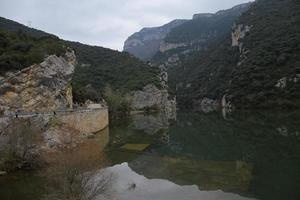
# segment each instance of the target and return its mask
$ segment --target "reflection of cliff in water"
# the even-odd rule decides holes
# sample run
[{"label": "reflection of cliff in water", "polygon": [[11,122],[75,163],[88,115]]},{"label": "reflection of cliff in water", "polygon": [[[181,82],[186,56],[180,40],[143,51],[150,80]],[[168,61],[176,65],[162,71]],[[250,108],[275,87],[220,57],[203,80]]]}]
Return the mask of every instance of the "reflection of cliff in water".
[{"label": "reflection of cliff in water", "polygon": [[139,157],[130,163],[130,165],[136,172],[144,174],[148,178],[161,178],[169,180],[181,185],[187,185],[192,183],[198,186],[202,190],[220,190],[231,192],[231,191],[238,192],[247,192],[251,183],[253,166],[248,163],[240,161],[222,161],[200,160],[183,157],[153,156],[145,155]]},{"label": "reflection of cliff in water", "polygon": [[168,129],[169,127],[169,120],[166,114],[161,112],[160,113],[156,113],[152,115],[138,114],[133,115],[132,118],[134,129],[141,130],[147,133],[152,135],[158,132],[163,129]]}]

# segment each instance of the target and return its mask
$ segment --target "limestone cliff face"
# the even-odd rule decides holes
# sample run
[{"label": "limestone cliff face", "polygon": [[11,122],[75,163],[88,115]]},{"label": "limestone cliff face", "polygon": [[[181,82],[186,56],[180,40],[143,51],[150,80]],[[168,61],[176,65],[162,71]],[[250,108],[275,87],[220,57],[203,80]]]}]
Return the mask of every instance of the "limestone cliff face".
[{"label": "limestone cliff face", "polygon": [[165,25],[158,27],[149,28],[145,28],[129,37],[125,42],[124,47],[124,51],[128,52],[139,58],[143,60],[149,60],[159,51],[161,44],[161,43],[168,33],[174,28],[180,25],[186,21],[187,20],[175,20]]},{"label": "limestone cliff face", "polygon": [[159,51],[163,53],[167,51],[181,47],[184,47],[189,45],[185,43],[170,43],[162,42],[160,46]]},{"label": "limestone cliff face", "polygon": [[243,43],[242,41],[245,37],[247,32],[248,33],[250,31],[251,27],[247,25],[239,24],[238,25],[234,24],[233,26],[232,37],[232,44],[233,48],[235,46],[239,47],[240,52],[241,52],[243,47]]},{"label": "limestone cliff face", "polygon": [[30,111],[47,111],[67,108],[71,108],[73,103],[72,100],[72,89],[70,85],[76,62],[75,52],[71,51],[60,57],[53,55],[46,58],[42,63],[33,65],[9,76],[4,78],[1,82],[0,87],[0,106],[2,111],[14,111],[18,110],[27,112]]},{"label": "limestone cliff face", "polygon": [[164,111],[165,112],[171,117],[168,118],[172,118],[172,117],[176,111],[176,99],[170,99],[169,95],[167,90],[165,89],[160,90],[155,86],[151,84],[149,84],[142,89],[144,90],[136,91],[132,92],[131,97],[131,104],[132,110],[138,111],[147,109]]}]

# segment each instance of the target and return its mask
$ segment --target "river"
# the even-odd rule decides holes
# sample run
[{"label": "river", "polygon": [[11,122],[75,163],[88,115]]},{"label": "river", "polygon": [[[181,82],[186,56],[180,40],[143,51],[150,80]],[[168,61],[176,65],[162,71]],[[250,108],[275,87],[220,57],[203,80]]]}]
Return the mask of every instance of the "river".
[{"label": "river", "polygon": [[[95,171],[92,180],[97,182],[99,174],[111,173],[113,177],[109,176],[109,195],[99,195],[97,199],[122,199],[126,200],[151,199],[164,199],[185,200],[193,199],[214,200],[218,199],[243,200],[249,199],[266,200],[300,200],[300,111],[285,112],[265,111],[242,111],[230,113],[220,112],[203,112],[179,111],[176,119],[168,120],[162,114],[144,115],[136,115],[129,119],[112,124],[110,128],[98,133],[95,137],[91,138],[75,150],[66,151],[59,156],[55,155],[49,167],[37,171],[12,173],[6,176],[0,177],[0,200],[21,200],[47,199],[44,194],[49,194],[49,173],[52,178],[56,172],[71,165],[81,169],[84,175],[91,171]],[[54,187],[53,194],[58,187]]]}]

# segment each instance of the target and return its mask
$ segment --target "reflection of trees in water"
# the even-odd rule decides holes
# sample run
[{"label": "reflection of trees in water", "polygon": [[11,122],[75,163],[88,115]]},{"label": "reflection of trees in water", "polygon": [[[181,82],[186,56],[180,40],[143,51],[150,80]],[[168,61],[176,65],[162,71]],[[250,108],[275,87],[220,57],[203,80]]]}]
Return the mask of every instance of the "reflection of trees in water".
[{"label": "reflection of trees in water", "polygon": [[129,164],[132,169],[138,173],[142,174],[148,178],[157,179],[157,178],[166,179],[181,185],[186,185],[195,184],[202,190],[221,190],[229,192],[231,191],[242,192],[248,191],[252,178],[252,174],[253,166],[249,163],[238,161],[224,161],[202,160],[193,159],[181,156],[173,156],[175,157],[167,156],[141,155]]},{"label": "reflection of trees in water", "polygon": [[94,200],[99,199],[100,196],[104,196],[109,195],[108,192],[110,190],[111,184],[112,175],[107,173],[101,172],[94,170],[86,172],[81,168],[78,168],[78,166],[73,166],[67,163],[63,168],[59,169],[59,172],[48,178],[49,182],[46,188],[46,195],[44,196],[44,200]]},{"label": "reflection of trees in water", "polygon": [[178,124],[170,127],[170,147],[160,149],[165,154],[174,155],[185,155],[197,159],[226,161],[227,160],[240,160],[248,163],[252,163],[254,167],[253,174],[253,178],[250,190],[263,199],[286,199],[287,196],[290,199],[298,199],[299,195],[298,191],[295,187],[300,185],[300,142],[299,134],[300,126],[299,122],[300,116],[297,110],[292,112],[234,112],[227,115],[225,120],[219,111],[205,114],[201,113],[188,114],[182,113],[178,115]]},{"label": "reflection of trees in water", "polygon": [[37,146],[40,139],[41,135],[40,127],[35,126],[31,126],[30,120],[24,120],[14,119],[10,123],[5,125],[1,124],[3,132],[0,135],[0,171],[2,170],[13,171],[19,169],[34,169],[39,167],[44,164],[43,160],[41,158],[40,152]]},{"label": "reflection of trees in water", "polygon": [[[169,149],[163,149],[167,152],[172,153],[172,152],[194,156],[204,159],[237,160],[253,161],[259,157],[266,157],[273,159],[280,157],[292,156],[285,153],[286,151],[296,152],[300,152],[299,137],[297,133],[300,129],[297,119],[300,118],[297,113],[285,114],[281,115],[270,113],[259,113],[247,112],[233,113],[228,116],[225,121],[220,112],[207,113],[209,114],[197,113],[191,113],[187,114],[183,113],[178,115],[178,123],[169,129],[170,139],[170,145]],[[282,133],[279,133],[279,127],[286,127],[280,129]],[[284,149],[283,151],[279,149]]]},{"label": "reflection of trees in water", "polygon": [[[202,113],[186,112],[178,113],[176,123],[170,124],[168,128],[151,135],[142,130],[137,130],[134,125],[129,123],[124,127],[119,127],[111,131],[113,139],[117,134],[120,138],[119,143],[147,143],[152,144],[151,151],[138,154],[123,152],[117,152],[114,158],[119,161],[129,161],[131,167],[139,173],[144,174],[148,178],[164,178],[180,184],[196,184],[207,189],[214,189],[219,188],[230,191],[241,193],[247,196],[256,196],[260,199],[276,200],[287,199],[298,199],[298,188],[295,187],[300,185],[300,142],[297,133],[300,129],[299,118],[299,112],[228,112],[225,117],[221,112]],[[161,142],[161,138],[164,134],[168,136],[168,142]]]}]

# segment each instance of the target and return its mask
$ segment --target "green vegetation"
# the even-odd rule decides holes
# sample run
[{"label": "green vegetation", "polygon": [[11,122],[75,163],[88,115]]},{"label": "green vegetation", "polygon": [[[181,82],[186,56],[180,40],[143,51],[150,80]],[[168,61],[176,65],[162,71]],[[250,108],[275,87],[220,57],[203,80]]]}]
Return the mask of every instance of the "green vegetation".
[{"label": "green vegetation", "polygon": [[[111,174],[105,173],[101,173],[97,170],[87,172],[77,166],[73,166],[69,164],[66,164],[59,169],[60,171],[51,173],[52,177],[49,177],[49,182],[46,188],[46,193],[43,199],[46,200],[98,200],[99,196],[103,196],[107,195],[107,191],[110,189],[112,180]],[[97,178],[97,181],[94,179]]]},{"label": "green vegetation", "polygon": [[167,36],[164,41],[170,43],[175,43],[190,42],[196,40],[200,40],[206,37],[208,40],[213,39],[218,35],[223,35],[227,33],[227,32],[231,30],[231,26],[236,19],[240,14],[242,10],[228,10],[225,14],[219,15],[214,15],[211,17],[203,17],[191,20],[186,22],[179,26],[174,28]]},{"label": "green vegetation", "polygon": [[65,51],[64,46],[74,49],[78,60],[72,84],[73,88],[75,102],[84,102],[88,99],[98,101],[104,97],[103,94],[106,85],[110,85],[113,90],[118,90],[122,93],[126,93],[133,90],[137,90],[142,88],[146,85],[152,83],[160,88],[159,73],[159,69],[151,66],[133,57],[128,54],[100,47],[85,45],[80,43],[61,40],[55,36],[38,30],[33,29],[7,19],[0,18],[0,76],[7,72],[19,70],[29,66],[34,63],[38,63],[42,61],[44,57],[51,54],[55,54],[59,55]]},{"label": "green vegetation", "polygon": [[[224,94],[228,94],[228,98],[236,107],[300,107],[300,93],[299,72],[300,61],[299,57],[300,53],[300,16],[300,2],[295,0],[259,0],[254,3],[249,10],[238,19],[237,24],[248,25],[252,27],[243,41],[244,52],[241,55],[237,47],[231,47],[231,37],[229,33],[227,38],[217,46],[205,53],[201,52],[184,61],[182,65],[178,67],[176,73],[181,73],[183,78],[179,81],[186,83],[192,83],[192,88],[182,88],[178,95],[180,102],[186,104],[207,97],[220,100]],[[287,80],[286,88],[279,88],[275,87],[279,80],[285,77]]]},{"label": "green vegetation", "polygon": [[0,75],[4,74],[8,71],[16,71],[24,68],[29,66],[33,64],[42,62],[45,56],[55,54],[59,55],[65,52],[64,46],[62,42],[58,38],[51,36],[45,36],[38,38],[29,36],[20,29],[15,33],[7,31],[1,29],[0,32]]},{"label": "green vegetation", "polygon": [[159,74],[158,68],[150,66],[126,53],[122,53],[100,47],[84,45],[79,43],[67,42],[68,46],[75,50],[79,64],[76,68],[73,82],[73,86],[75,93],[75,101],[82,101],[87,99],[86,96],[92,100],[96,100],[102,97],[106,85],[110,85],[113,90],[119,90],[123,93],[131,91],[141,89],[146,85],[152,83],[159,87],[160,85],[158,74]]},{"label": "green vegetation", "polygon": [[118,90],[116,91],[112,90],[110,86],[108,84],[105,88],[104,94],[104,98],[105,98],[108,104],[109,110],[110,115],[109,115],[111,119],[116,119],[125,117],[129,115],[130,111],[130,106],[129,97],[123,94]]},{"label": "green vegetation", "polygon": [[8,143],[4,147],[4,148],[0,153],[0,170],[11,171],[18,169],[31,169],[41,166],[42,162],[38,153],[35,148],[35,142],[37,138],[35,134],[35,131],[30,128],[26,123],[28,122],[20,123],[20,121],[16,121],[11,124],[8,132],[6,133],[8,138]]},{"label": "green vegetation", "polygon": [[[171,63],[172,67],[168,67],[169,79],[169,85],[172,90],[175,91],[181,83],[185,83],[184,87],[190,82],[185,82],[186,78],[192,80],[197,77],[197,73],[193,73],[201,69],[199,66],[204,58],[221,45],[226,37],[231,33],[232,26],[241,14],[248,10],[251,4],[242,4],[226,10],[220,11],[215,14],[198,16],[171,30],[171,31],[164,40],[167,43],[172,43],[176,44],[185,43],[185,46],[169,50],[162,53],[162,52],[157,53],[153,58],[154,62],[164,63],[168,62],[169,58],[173,56],[178,56],[179,60],[175,62],[176,64]],[[179,103],[192,105],[190,103],[186,103],[186,93],[182,94],[182,90],[176,90],[177,96],[184,95],[179,99]]]}]

